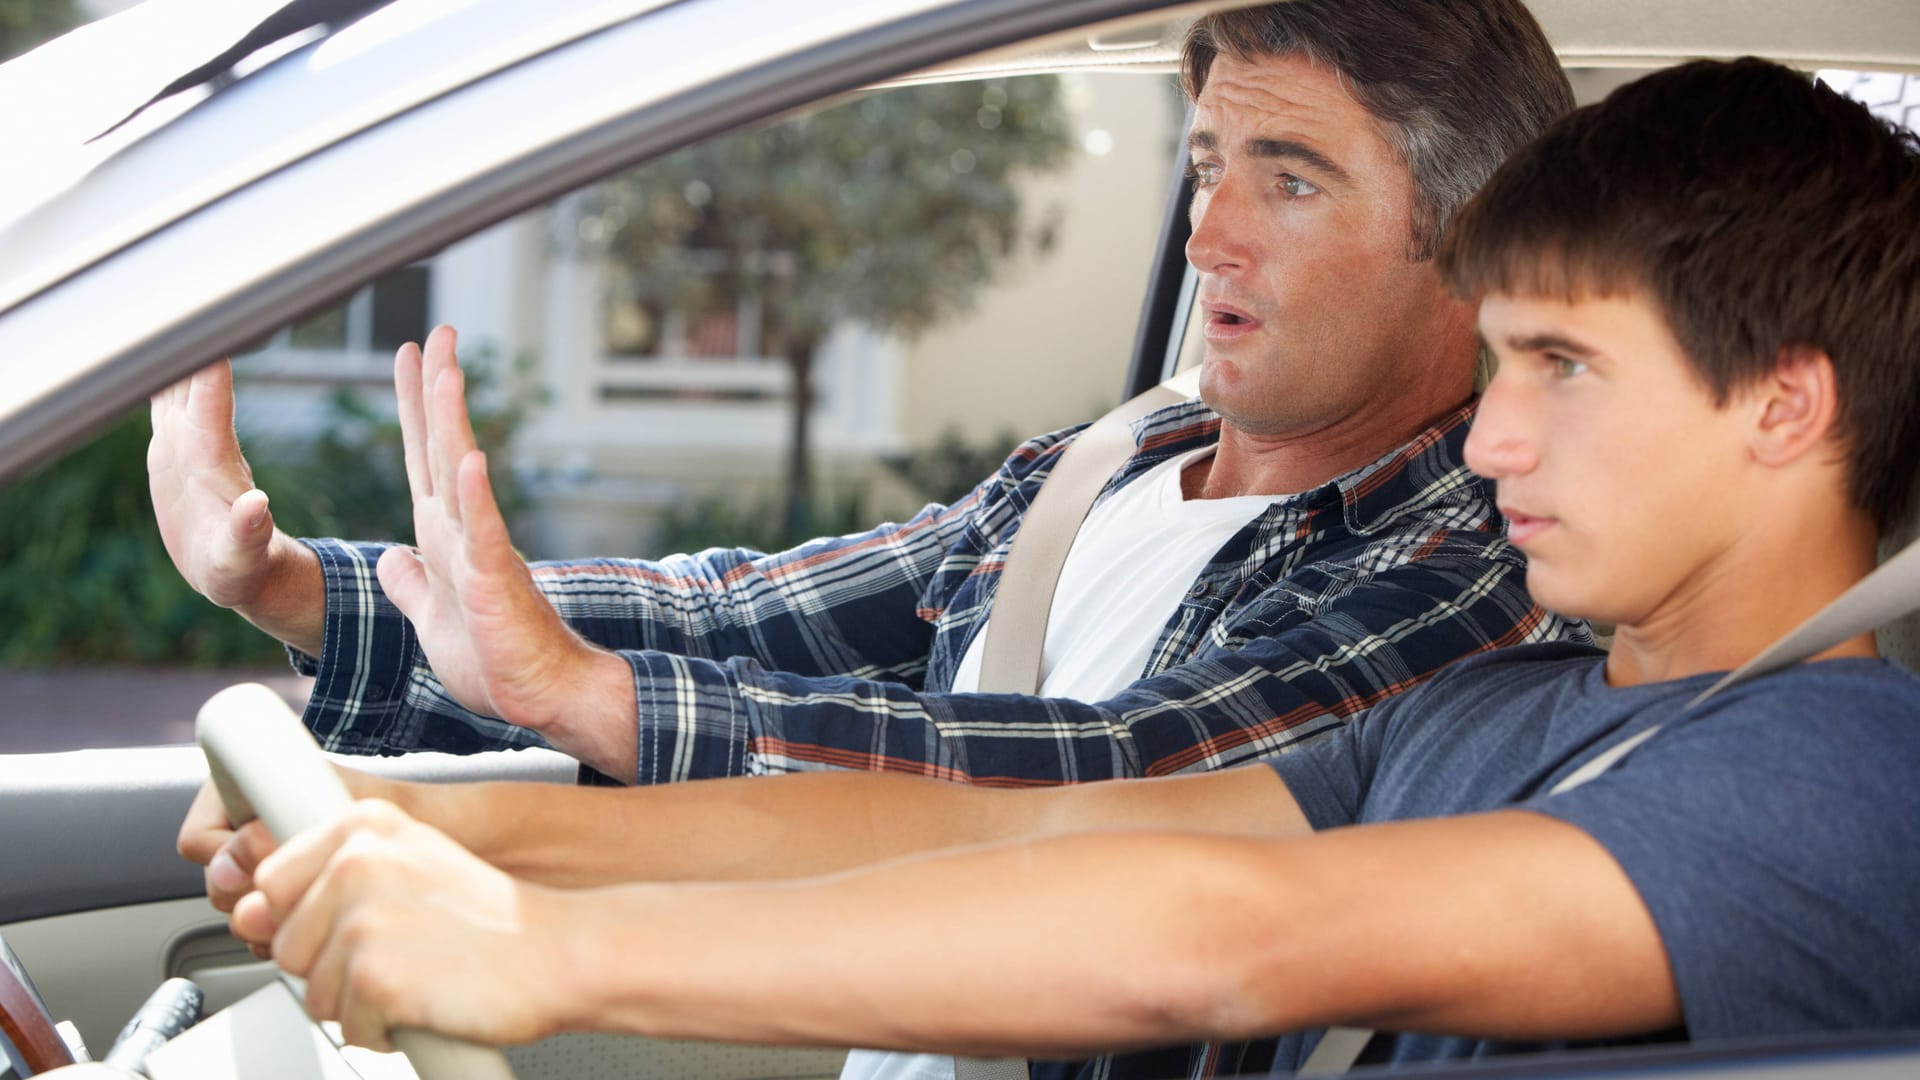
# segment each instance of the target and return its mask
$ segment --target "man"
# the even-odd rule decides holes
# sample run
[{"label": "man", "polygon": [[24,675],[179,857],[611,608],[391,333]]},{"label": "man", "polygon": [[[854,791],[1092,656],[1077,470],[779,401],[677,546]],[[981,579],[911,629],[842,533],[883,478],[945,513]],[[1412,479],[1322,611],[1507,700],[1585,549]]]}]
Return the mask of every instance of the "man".
[{"label": "man", "polygon": [[[1901,1028],[1920,1018],[1920,976],[1908,947],[1920,929],[1919,679],[1876,658],[1870,634],[1702,701],[1699,693],[1869,572],[1879,531],[1904,511],[1920,435],[1920,144],[1803,75],[1752,59],[1688,65],[1648,77],[1571,116],[1501,169],[1457,224],[1441,262],[1460,296],[1483,296],[1478,325],[1501,362],[1466,449],[1475,470],[1496,480],[1535,594],[1557,610],[1618,624],[1612,653],[1564,644],[1526,646],[1464,661],[1323,740],[1246,770],[1037,790],[991,791],[882,775],[814,775],[618,792],[514,786],[436,789],[353,780],[450,829],[459,843],[377,800],[267,858],[235,924],[309,981],[309,1005],[377,1046],[389,1024],[425,1025],[487,1041],[514,1041],[565,1028],[1052,1055],[1286,1031],[1276,1065],[1297,1066],[1327,1023],[1379,1025],[1370,1060],[1474,1056],[1537,1045]],[[1564,783],[1606,751],[1649,735],[1581,786]],[[743,862],[732,843],[742,833],[766,844]],[[519,882],[468,852],[557,886]],[[748,874],[791,877],[770,883],[715,883]],[[253,825],[229,849],[264,845]],[[692,884],[577,885],[644,879]]]},{"label": "man", "polygon": [[1307,1],[1207,18],[1188,47],[1187,76],[1199,113],[1192,139],[1199,184],[1188,256],[1200,271],[1208,347],[1200,402],[1160,410],[1135,427],[1139,450],[1115,476],[1062,572],[1036,696],[970,694],[1002,560],[1026,507],[1074,431],[1032,440],[965,500],[856,537],[820,541],[780,555],[719,551],[652,562],[600,561],[523,568],[500,535],[468,533],[456,491],[432,489],[420,460],[470,449],[467,435],[429,447],[416,436],[433,409],[459,409],[452,335],[442,330],[396,363],[422,551],[278,535],[232,438],[224,366],[156,397],[152,487],[161,529],[177,565],[196,588],[290,644],[318,681],[305,719],[328,748],[352,752],[465,751],[546,741],[617,777],[642,783],[832,766],[903,771],[979,783],[1047,784],[1220,767],[1284,748],[1324,731],[1457,659],[1505,644],[1586,634],[1532,605],[1486,489],[1461,465],[1476,352],[1468,307],[1444,293],[1430,256],[1451,215],[1506,154],[1571,105],[1569,90],[1545,38],[1517,0]]}]

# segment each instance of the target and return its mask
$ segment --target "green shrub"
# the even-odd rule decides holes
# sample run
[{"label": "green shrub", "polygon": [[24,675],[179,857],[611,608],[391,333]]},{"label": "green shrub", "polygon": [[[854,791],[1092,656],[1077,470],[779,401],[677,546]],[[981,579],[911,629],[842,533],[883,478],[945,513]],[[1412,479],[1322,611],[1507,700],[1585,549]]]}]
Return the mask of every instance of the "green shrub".
[{"label": "green shrub", "polygon": [[740,547],[763,552],[784,551],[813,538],[864,531],[877,524],[870,517],[868,492],[863,488],[842,488],[822,492],[808,502],[799,529],[784,528],[783,495],[773,490],[754,491],[746,495],[713,495],[697,498],[666,513],[656,537],[663,552],[695,552],[711,547]]}]

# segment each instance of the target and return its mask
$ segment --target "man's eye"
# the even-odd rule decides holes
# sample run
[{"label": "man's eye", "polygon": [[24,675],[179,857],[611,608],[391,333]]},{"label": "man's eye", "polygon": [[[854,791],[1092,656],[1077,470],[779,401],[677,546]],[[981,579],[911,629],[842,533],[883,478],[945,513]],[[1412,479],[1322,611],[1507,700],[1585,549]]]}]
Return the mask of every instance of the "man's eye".
[{"label": "man's eye", "polygon": [[1211,186],[1218,182],[1219,178],[1220,168],[1215,162],[1192,162],[1187,171],[1189,176],[1197,186]]},{"label": "man's eye", "polygon": [[1547,361],[1551,374],[1558,379],[1568,379],[1587,371],[1587,365],[1583,362],[1564,357],[1550,356]]},{"label": "man's eye", "polygon": [[1318,193],[1320,189],[1309,181],[1292,174],[1281,174],[1279,181],[1282,192],[1291,197],[1303,197]]}]

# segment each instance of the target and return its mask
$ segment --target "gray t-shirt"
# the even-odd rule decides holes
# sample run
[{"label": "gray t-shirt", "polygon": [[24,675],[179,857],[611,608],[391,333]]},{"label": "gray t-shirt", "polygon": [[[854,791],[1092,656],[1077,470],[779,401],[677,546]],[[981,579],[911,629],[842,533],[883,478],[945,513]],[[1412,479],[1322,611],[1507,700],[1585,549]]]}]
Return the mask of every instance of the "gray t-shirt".
[{"label": "gray t-shirt", "polygon": [[[1685,1035],[1697,1040],[1843,1030],[1882,1030],[1920,1025],[1920,773],[1920,678],[1879,660],[1836,660],[1798,666],[1736,687],[1691,710],[1688,703],[1714,675],[1614,690],[1605,684],[1603,655],[1579,646],[1541,645],[1504,650],[1458,663],[1421,688],[1377,706],[1359,722],[1268,763],[1284,779],[1316,829],[1518,807],[1552,815],[1588,832],[1618,860],[1653,915],[1674,970],[1686,1021]],[[1399,1033],[1374,1040],[1365,1062],[1475,1057],[1537,1046]],[[1552,786],[1608,746],[1655,724],[1662,730],[1611,770],[1580,788],[1549,797]],[[1320,1034],[1285,1036],[1275,1059],[1277,1073],[1297,1068]]]}]

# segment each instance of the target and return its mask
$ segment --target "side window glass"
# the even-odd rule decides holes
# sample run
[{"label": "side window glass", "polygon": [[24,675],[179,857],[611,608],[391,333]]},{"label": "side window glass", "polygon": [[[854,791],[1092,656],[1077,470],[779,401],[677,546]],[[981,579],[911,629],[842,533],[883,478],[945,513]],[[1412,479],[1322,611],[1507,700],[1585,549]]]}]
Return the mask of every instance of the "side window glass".
[{"label": "side window glass", "polygon": [[[459,328],[473,413],[520,550],[530,558],[651,557],[713,545],[776,549],[813,536],[859,530],[965,494],[1021,439],[1095,417],[1119,399],[1180,132],[1182,105],[1168,75],[1075,74],[889,88],[718,138],[576,192],[461,241],[287,324],[235,359],[238,435],[279,525],[291,534],[409,540],[412,525],[390,383],[392,349],[443,321]],[[298,706],[307,692],[274,641],[188,590],[160,545],[146,491],[144,406],[77,451],[0,491],[0,699],[8,703],[0,753],[185,742],[203,698],[234,680],[265,677]]]}]

